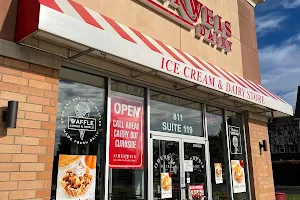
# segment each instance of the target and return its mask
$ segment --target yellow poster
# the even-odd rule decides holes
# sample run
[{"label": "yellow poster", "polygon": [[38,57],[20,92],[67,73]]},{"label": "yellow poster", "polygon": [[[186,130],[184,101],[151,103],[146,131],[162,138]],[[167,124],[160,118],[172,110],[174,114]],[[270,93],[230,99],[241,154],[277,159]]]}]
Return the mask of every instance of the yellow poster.
[{"label": "yellow poster", "polygon": [[96,172],[96,156],[72,155],[59,155],[58,172],[57,183],[56,200],[95,200]]},{"label": "yellow poster", "polygon": [[245,174],[244,169],[244,164],[243,160],[231,160],[232,170],[233,188],[234,193],[241,193],[246,192]]}]

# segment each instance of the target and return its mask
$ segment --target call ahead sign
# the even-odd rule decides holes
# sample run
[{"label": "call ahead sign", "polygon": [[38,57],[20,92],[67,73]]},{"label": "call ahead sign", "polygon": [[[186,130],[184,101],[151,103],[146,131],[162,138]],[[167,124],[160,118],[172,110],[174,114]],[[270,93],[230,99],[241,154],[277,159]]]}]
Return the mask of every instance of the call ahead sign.
[{"label": "call ahead sign", "polygon": [[164,132],[181,134],[197,136],[203,136],[202,121],[202,115],[200,110],[193,109],[185,107],[170,104],[162,102],[152,100],[150,108],[151,108],[150,113],[150,127],[152,131],[157,131]]}]

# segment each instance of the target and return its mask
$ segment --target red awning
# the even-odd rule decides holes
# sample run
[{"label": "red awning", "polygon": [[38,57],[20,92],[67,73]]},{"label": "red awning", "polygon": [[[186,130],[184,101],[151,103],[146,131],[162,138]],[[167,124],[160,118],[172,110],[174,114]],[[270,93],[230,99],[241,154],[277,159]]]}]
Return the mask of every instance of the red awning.
[{"label": "red awning", "polygon": [[200,85],[247,101],[288,115],[293,115],[293,111],[291,106],[279,97],[262,86],[235,74],[225,70],[201,59],[166,44],[156,39],[150,37],[136,30],[121,24],[108,17],[87,8],[71,0],[19,0],[19,6],[16,37],[16,42],[20,43],[32,34],[39,38],[39,34],[48,33],[55,36],[84,45],[91,48],[111,54],[116,56],[159,71]]}]

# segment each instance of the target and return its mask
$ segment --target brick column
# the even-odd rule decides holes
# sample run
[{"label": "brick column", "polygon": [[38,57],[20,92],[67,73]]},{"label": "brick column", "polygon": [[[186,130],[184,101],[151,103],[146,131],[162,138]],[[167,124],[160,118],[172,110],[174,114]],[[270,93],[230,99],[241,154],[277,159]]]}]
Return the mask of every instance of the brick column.
[{"label": "brick column", "polygon": [[[275,200],[275,195],[273,175],[271,158],[269,142],[268,130],[267,123],[258,120],[250,119],[246,117],[245,122],[248,147],[248,155],[250,174],[250,178],[252,193],[252,200]],[[268,151],[262,151],[262,154],[260,154],[259,143],[266,139],[267,143]]]},{"label": "brick column", "polygon": [[8,100],[15,100],[19,101],[18,121],[16,129],[6,129],[4,124],[0,119],[0,200],[15,199],[24,199],[49,200],[51,187],[53,158],[55,138],[56,113],[58,94],[58,70],[48,68],[4,57],[0,57],[0,116],[4,107],[6,107]]}]

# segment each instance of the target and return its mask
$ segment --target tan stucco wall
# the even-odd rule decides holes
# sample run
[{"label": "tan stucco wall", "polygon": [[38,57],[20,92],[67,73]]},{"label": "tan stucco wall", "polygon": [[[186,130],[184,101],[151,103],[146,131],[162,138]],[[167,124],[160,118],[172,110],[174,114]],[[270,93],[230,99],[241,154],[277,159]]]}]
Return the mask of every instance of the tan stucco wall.
[{"label": "tan stucco wall", "polygon": [[13,41],[14,40],[15,26],[16,22],[17,4],[17,0],[0,0],[0,39],[4,39],[6,40]]},{"label": "tan stucco wall", "polygon": [[202,3],[214,11],[214,13],[220,15],[223,19],[231,22],[232,36],[230,39],[233,43],[233,51],[225,55],[224,52],[220,52],[214,48],[203,43],[202,40],[198,40],[194,38],[195,34],[194,29],[189,31],[151,9],[135,0],[113,0],[113,4],[111,0],[74,0],[83,5],[109,17],[123,24],[138,30],[156,39],[158,39],[167,44],[173,46],[225,69],[240,75],[243,75],[242,61],[241,56],[241,45],[239,40],[240,36],[238,10],[237,0],[224,1],[216,0],[201,0]]},{"label": "tan stucco wall", "polygon": [[257,39],[256,34],[256,29],[254,9],[253,8],[247,1],[243,0],[238,0],[238,11],[239,18],[241,47],[242,58],[243,72],[243,77],[247,79],[251,80],[256,83],[261,83],[260,70],[259,66],[258,53]]}]

